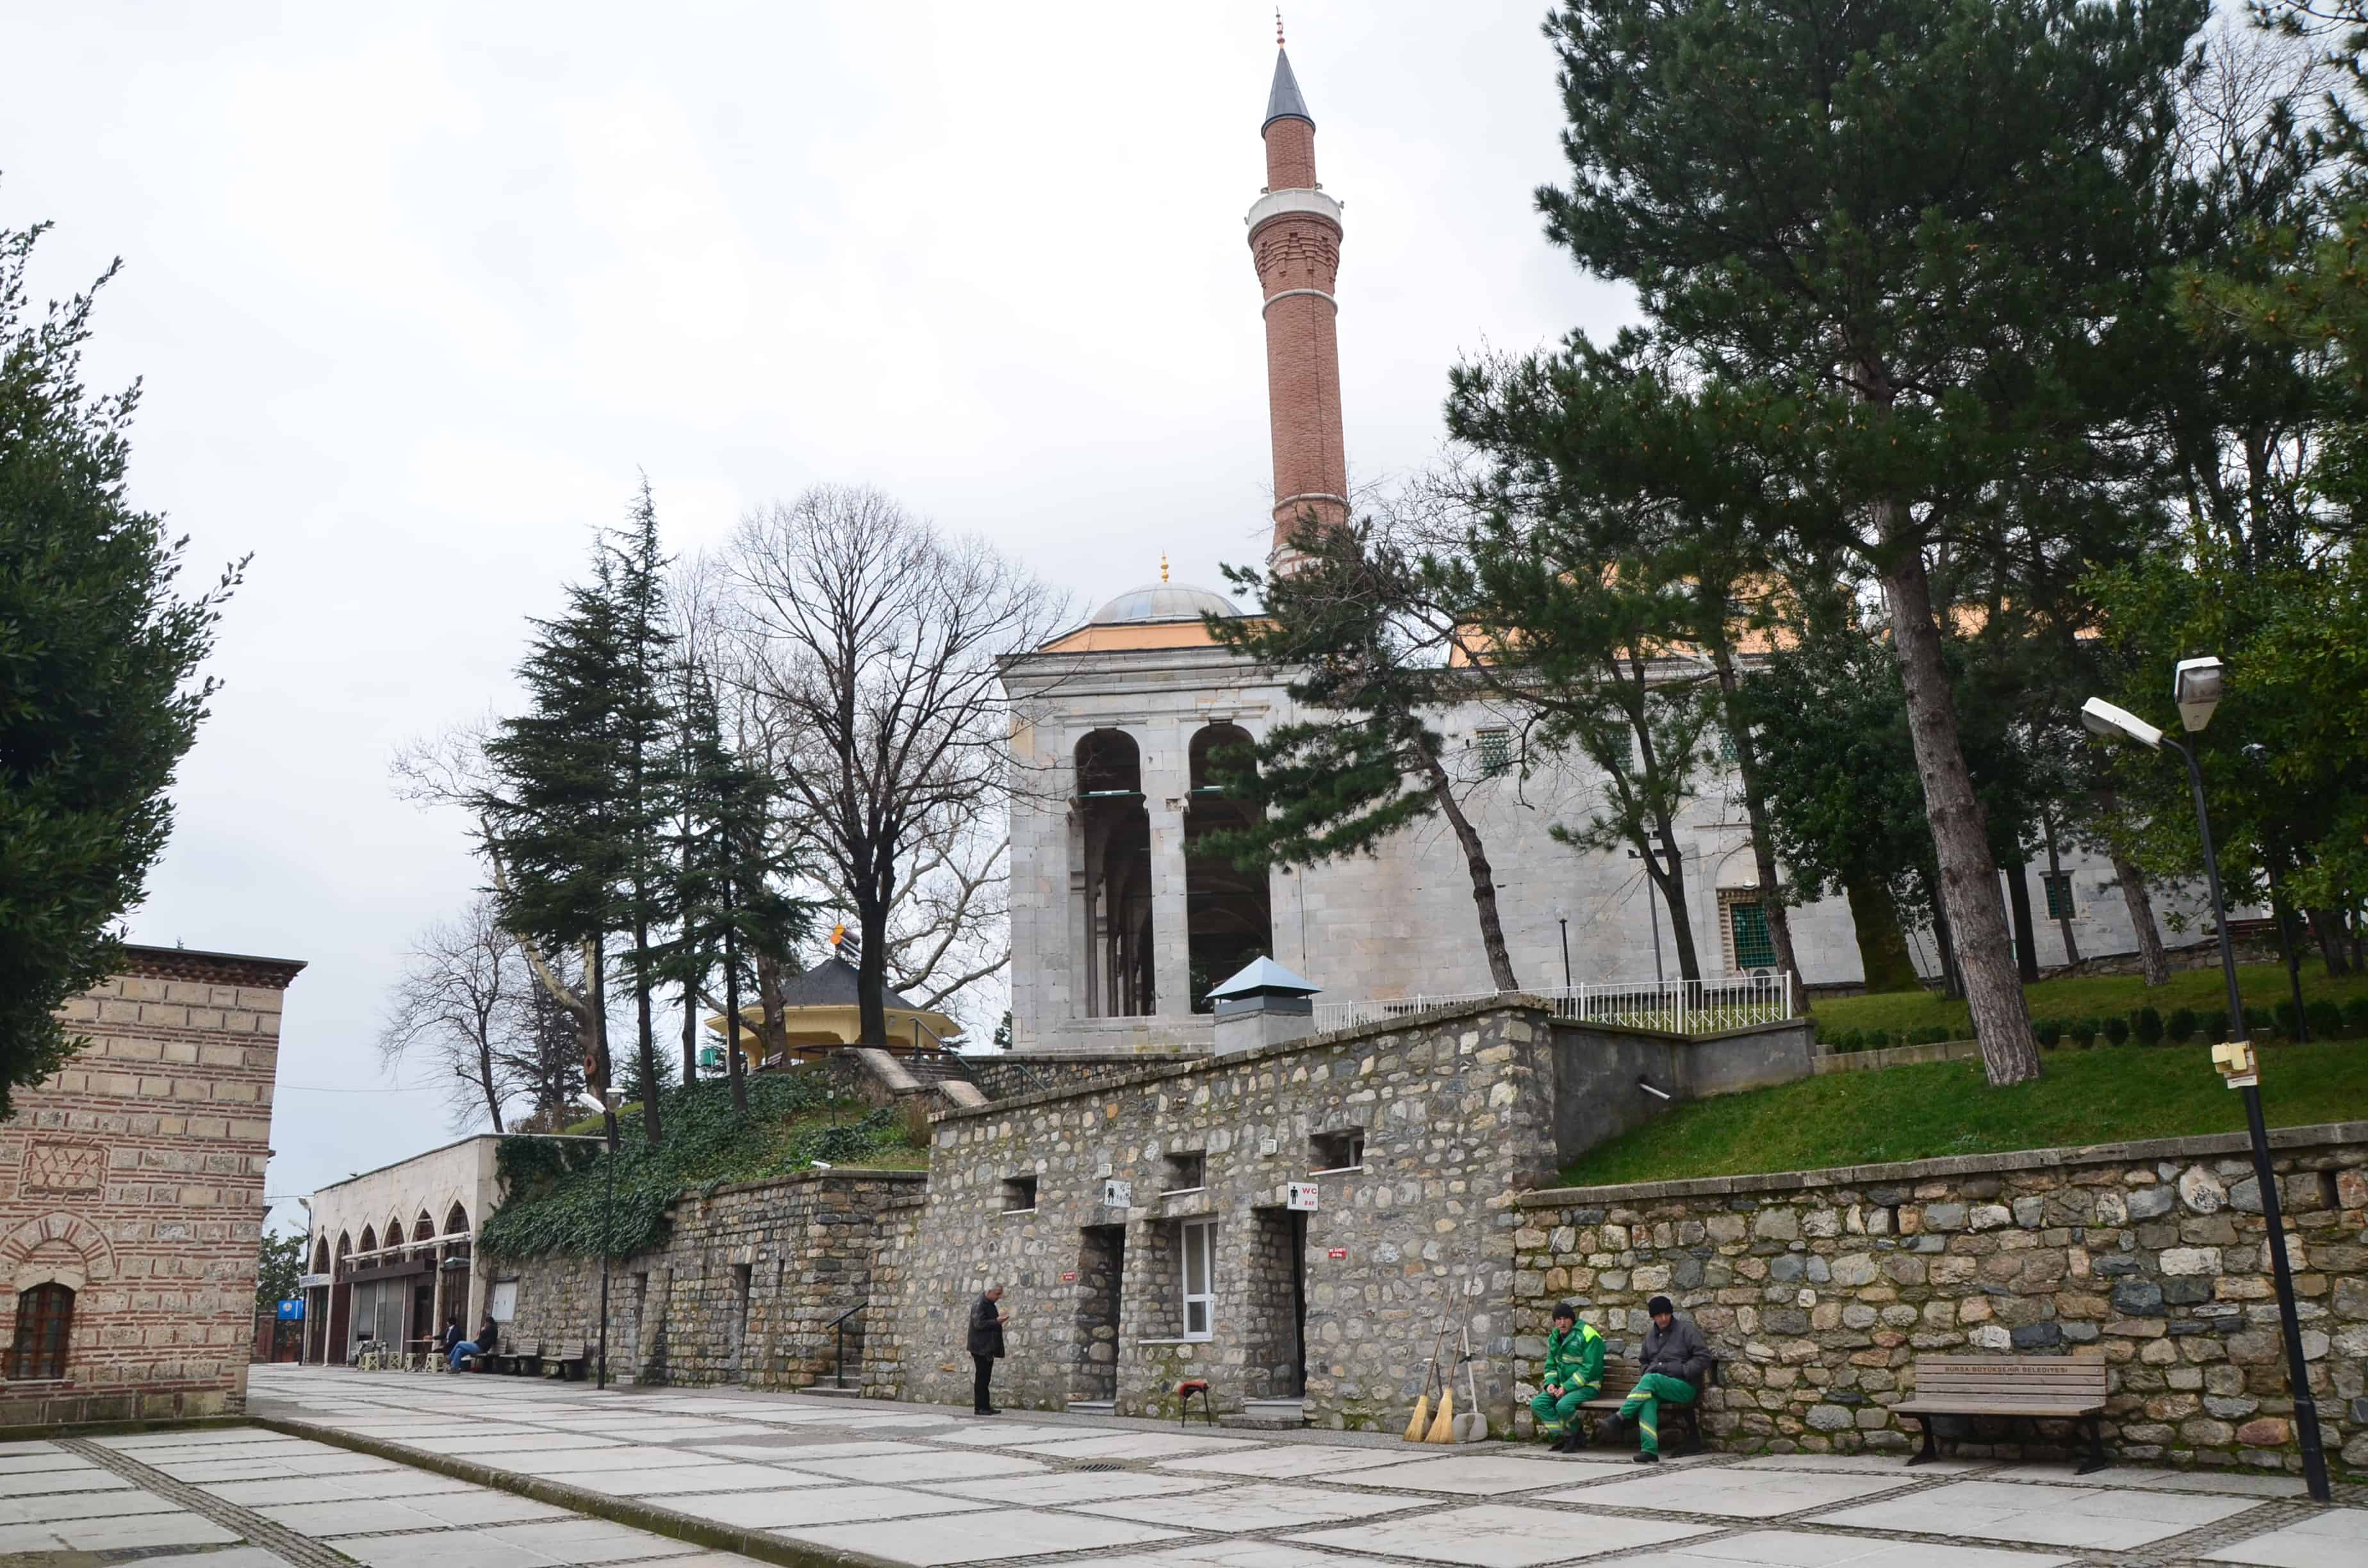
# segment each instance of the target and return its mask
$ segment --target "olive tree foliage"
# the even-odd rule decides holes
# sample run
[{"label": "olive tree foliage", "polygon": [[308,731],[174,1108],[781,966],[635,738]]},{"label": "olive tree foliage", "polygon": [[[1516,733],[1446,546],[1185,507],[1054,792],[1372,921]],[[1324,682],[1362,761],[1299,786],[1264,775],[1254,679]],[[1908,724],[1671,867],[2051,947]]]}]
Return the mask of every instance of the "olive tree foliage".
[{"label": "olive tree foliage", "polygon": [[0,230],[0,1117],[8,1114],[10,1088],[40,1083],[84,1042],[58,1017],[69,1000],[121,967],[120,921],[139,902],[173,825],[168,789],[207,712],[217,682],[198,674],[245,562],[232,564],[211,587],[185,598],[175,590],[187,540],[168,537],[161,516],[137,508],[128,496],[129,431],[140,388],[95,394],[82,383],[81,355],[91,336],[97,293],[115,274],[112,267],[85,291],[37,312],[28,292],[27,269],[46,225]]},{"label": "olive tree foliage", "polygon": [[981,540],[950,534],[873,489],[823,486],[749,513],[720,557],[731,600],[732,680],[749,700],[749,725],[780,765],[788,799],[812,839],[833,902],[850,910],[860,942],[860,1006],[863,1042],[883,1044],[892,965],[925,997],[942,1000],[999,969],[1008,951],[985,932],[1000,918],[997,866],[1004,850],[1001,824],[1011,784],[1010,726],[999,661],[1038,648],[1058,626],[1064,606],[1045,585]]}]

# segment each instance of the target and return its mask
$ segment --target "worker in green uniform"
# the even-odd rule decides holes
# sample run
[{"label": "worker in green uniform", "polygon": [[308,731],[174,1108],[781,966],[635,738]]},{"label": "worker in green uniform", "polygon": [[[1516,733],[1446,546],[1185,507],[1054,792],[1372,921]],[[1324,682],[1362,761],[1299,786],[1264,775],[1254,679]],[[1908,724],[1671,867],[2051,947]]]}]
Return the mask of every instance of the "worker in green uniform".
[{"label": "worker in green uniform", "polygon": [[1553,1452],[1579,1452],[1587,1444],[1580,1407],[1600,1393],[1605,1353],[1604,1338],[1592,1325],[1577,1321],[1575,1306],[1565,1301],[1554,1307],[1542,1376],[1542,1388],[1530,1406]]}]

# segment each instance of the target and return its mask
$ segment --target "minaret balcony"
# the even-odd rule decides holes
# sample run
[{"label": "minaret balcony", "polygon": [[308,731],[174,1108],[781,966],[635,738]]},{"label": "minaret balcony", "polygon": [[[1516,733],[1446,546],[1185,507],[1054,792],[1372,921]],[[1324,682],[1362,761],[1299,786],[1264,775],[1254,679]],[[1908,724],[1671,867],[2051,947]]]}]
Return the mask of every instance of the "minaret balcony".
[{"label": "minaret balcony", "polygon": [[1313,216],[1327,222],[1336,229],[1342,229],[1343,203],[1320,189],[1305,188],[1287,188],[1267,192],[1249,208],[1245,222],[1253,240],[1258,231],[1270,222],[1291,216]]}]

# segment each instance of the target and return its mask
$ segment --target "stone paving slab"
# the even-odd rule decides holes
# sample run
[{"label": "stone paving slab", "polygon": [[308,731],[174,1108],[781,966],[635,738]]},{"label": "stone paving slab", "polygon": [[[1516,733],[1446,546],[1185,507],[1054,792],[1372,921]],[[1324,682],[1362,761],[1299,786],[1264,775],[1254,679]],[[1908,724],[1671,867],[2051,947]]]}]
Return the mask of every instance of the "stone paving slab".
[{"label": "stone paving slab", "polygon": [[791,1439],[760,1443],[703,1443],[699,1446],[702,1452],[762,1462],[772,1460],[804,1462],[811,1460],[874,1456],[930,1454],[939,1451],[921,1445],[892,1441],[865,1441],[836,1442]]},{"label": "stone paving slab", "polygon": [[1064,1564],[1062,1568],[1386,1568],[1383,1561],[1308,1549],[1278,1542],[1234,1540],[1201,1543],[1140,1554],[1090,1559]]},{"label": "stone paving slab", "polygon": [[990,1508],[987,1503],[964,1498],[938,1496],[896,1488],[843,1485],[810,1491],[660,1496],[648,1499],[673,1510],[725,1524],[765,1530],[914,1518],[928,1515],[979,1512]]},{"label": "stone paving slab", "polygon": [[2128,1551],[2233,1517],[2255,1506],[2250,1500],[2181,1494],[2018,1484],[1986,1481],[1957,1482],[1933,1490],[1815,1517],[1814,1523],[2025,1542],[2070,1548]]},{"label": "stone paving slab", "polygon": [[48,1451],[0,1456],[0,1474],[28,1474],[87,1467],[87,1462],[75,1455],[52,1449]]},{"label": "stone paving slab", "polygon": [[1617,1461],[1611,1456],[1591,1460],[1587,1453],[1573,1459],[1526,1458],[1510,1453],[1473,1453],[1402,1462],[1397,1465],[1360,1470],[1355,1478],[1355,1484],[1446,1493],[1464,1496],[1486,1497],[1565,1486],[1585,1477],[1585,1471]]},{"label": "stone paving slab", "polygon": [[836,1484],[835,1478],[762,1464],[720,1461],[709,1467],[666,1469],[654,1472],[566,1473],[544,1478],[555,1483],[610,1496],[630,1498],[779,1489],[795,1486]]},{"label": "stone paving slab", "polygon": [[1166,1460],[1158,1467],[1163,1471],[1180,1473],[1241,1476],[1277,1480],[1302,1477],[1335,1476],[1407,1462],[1407,1454],[1403,1449],[1337,1448],[1312,1444],[1299,1444]]},{"label": "stone paving slab", "polygon": [[795,1468],[848,1481],[888,1483],[937,1482],[1042,1473],[1047,1467],[1038,1460],[1008,1454],[931,1450],[920,1453],[815,1460],[803,1453],[795,1454]]},{"label": "stone paving slab", "polygon": [[1785,1531],[1755,1531],[1671,1549],[1613,1559],[1607,1568],[2055,1568],[2074,1559],[2010,1550],[1872,1540],[1849,1541],[1828,1535]]},{"label": "stone paving slab", "polygon": [[2334,1508],[2305,1520],[2240,1540],[2210,1554],[2210,1561],[2266,1565],[2270,1568],[2368,1568],[2368,1509]]},{"label": "stone paving slab", "polygon": [[1041,1474],[943,1483],[930,1489],[999,1506],[1057,1506],[1147,1497],[1173,1497],[1225,1485],[1227,1478],[1174,1476],[1121,1470],[1110,1471],[1065,1471]]},{"label": "stone paving slab", "polygon": [[260,1547],[243,1546],[200,1553],[144,1556],[138,1560],[140,1568],[292,1568],[286,1559]]},{"label": "stone paving slab", "polygon": [[74,1466],[22,1474],[0,1475],[0,1497],[39,1497],[71,1492],[110,1490],[128,1487],[131,1483],[78,1458]]},{"label": "stone paving slab", "polygon": [[1023,1443],[1069,1440],[1097,1435],[1089,1429],[1082,1432],[1074,1427],[1005,1422],[997,1420],[965,1426],[933,1438],[937,1442],[963,1446],[986,1447],[1012,1447]]},{"label": "stone paving slab", "polygon": [[[2303,1498],[2307,1487],[2300,1477],[2223,1470],[2180,1471],[2117,1465],[2086,1476],[2077,1474],[2077,1466],[2069,1463],[2030,1463],[2013,1465],[1992,1471],[1986,1479],[2007,1482],[2041,1482],[2105,1489],[2131,1488],[2272,1498]],[[1918,1466],[1918,1474],[1931,1468]]]},{"label": "stone paving slab", "polygon": [[10,1553],[53,1551],[113,1551],[149,1548],[235,1543],[241,1537],[188,1510],[176,1508],[166,1512],[0,1526],[0,1559]]},{"label": "stone paving slab", "polygon": [[1057,1441],[1016,1445],[1017,1451],[1066,1460],[1086,1459],[1154,1460],[1216,1450],[1244,1450],[1257,1446],[1240,1439],[1140,1431],[1099,1434],[1085,1431]]},{"label": "stone paving slab", "polygon": [[1079,1512],[1162,1525],[1188,1522],[1194,1529],[1235,1533],[1304,1528],[1312,1524],[1366,1518],[1418,1508],[1436,1508],[1437,1499],[1418,1494],[1352,1492],[1271,1483],[1236,1487],[1197,1496],[1182,1506],[1163,1497],[1078,1506]]},{"label": "stone paving slab", "polygon": [[925,1567],[1129,1545],[1176,1539],[1179,1532],[1121,1521],[1021,1509],[884,1524],[839,1526],[782,1531],[790,1540]]},{"label": "stone paving slab", "polygon": [[1735,1460],[1730,1468],[1747,1471],[1778,1470],[1890,1474],[1911,1480],[1994,1471],[1994,1466],[1980,1460],[1944,1459],[1908,1469],[1902,1458],[1894,1455],[1799,1453],[1753,1456]]},{"label": "stone paving slab", "polygon": [[24,1524],[175,1511],[179,1505],[136,1488],[125,1488],[0,1500],[0,1524]]},{"label": "stone paving slab", "polygon": [[1588,1553],[1664,1543],[1710,1532],[1704,1526],[1497,1504],[1482,1504],[1410,1517],[1395,1518],[1292,1536],[1293,1540],[1351,1551],[1457,1564],[1464,1568],[1532,1568]]},{"label": "stone paving slab", "polygon": [[1678,1512],[1748,1519],[1765,1519],[1834,1506],[1915,1484],[1913,1475],[1885,1477],[1800,1471],[1738,1473],[1733,1466],[1632,1475],[1611,1483],[1544,1493],[1531,1500]]},{"label": "stone paving slab", "polygon": [[381,1472],[349,1473],[330,1477],[279,1477],[200,1483],[198,1490],[244,1508],[338,1498],[353,1499],[398,1498],[467,1490],[469,1483],[389,1463]]}]

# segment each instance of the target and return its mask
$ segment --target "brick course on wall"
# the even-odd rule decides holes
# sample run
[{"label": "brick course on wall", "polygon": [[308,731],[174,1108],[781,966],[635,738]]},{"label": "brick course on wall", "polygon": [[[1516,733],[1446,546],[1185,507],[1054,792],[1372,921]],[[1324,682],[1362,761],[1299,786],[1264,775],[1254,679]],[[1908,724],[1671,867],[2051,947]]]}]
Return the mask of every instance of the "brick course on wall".
[{"label": "brick course on wall", "polygon": [[[1722,1361],[1720,1386],[1705,1395],[1704,1426],[1719,1446],[1752,1451],[1904,1451],[1914,1429],[1890,1409],[1911,1394],[1918,1354],[2101,1354],[2111,1371],[2106,1442],[2124,1459],[2293,1469],[2299,1465],[2258,1191],[2244,1137],[2229,1135],[1784,1175],[1531,1193],[1522,1198],[1516,1279],[1518,1375],[1535,1380],[1553,1302],[1571,1299],[1605,1334],[1632,1344],[1644,1331],[1645,1300],[1666,1291],[1698,1323]],[[2272,1135],[2314,1391],[2331,1461],[2368,1473],[2368,1122],[2281,1130]]]},{"label": "brick course on wall", "polygon": [[[837,1338],[830,1322],[870,1299],[882,1213],[924,1182],[924,1172],[837,1171],[807,1173],[687,1195],[670,1208],[667,1241],[659,1248],[610,1260],[608,1369],[613,1379],[655,1383],[795,1388],[829,1378],[835,1371]],[[507,1331],[513,1345],[598,1344],[601,1261],[594,1256],[546,1258],[491,1266],[492,1279],[518,1281],[516,1313]],[[848,1363],[850,1383],[862,1369],[872,1316],[868,1311],[848,1324]]]},{"label": "brick course on wall", "polygon": [[244,1409],[282,998],[301,962],[132,947],[125,971],[67,1005],[65,1021],[90,1042],[42,1084],[16,1092],[16,1117],[0,1126],[0,1303],[12,1340],[19,1294],[40,1283],[64,1283],[75,1292],[64,1374],[59,1381],[0,1382],[0,1426],[211,1415]]}]

